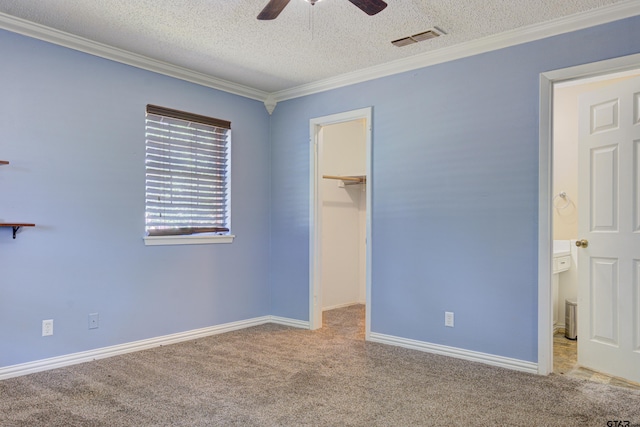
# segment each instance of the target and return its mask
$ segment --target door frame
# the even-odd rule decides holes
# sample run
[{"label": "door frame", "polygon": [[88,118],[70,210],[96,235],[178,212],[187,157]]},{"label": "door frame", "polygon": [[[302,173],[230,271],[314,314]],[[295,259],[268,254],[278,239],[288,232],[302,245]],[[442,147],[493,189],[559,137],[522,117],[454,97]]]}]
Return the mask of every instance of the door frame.
[{"label": "door frame", "polygon": [[320,163],[322,148],[322,142],[320,132],[323,126],[364,119],[366,144],[365,149],[366,180],[365,184],[366,200],[366,251],[365,258],[366,290],[365,339],[369,339],[370,331],[371,271],[371,253],[372,241],[371,237],[372,163],[372,106],[360,109],[310,119],[310,191],[309,264],[309,329],[314,330],[322,327],[322,304],[321,271],[322,262],[321,253],[322,218],[322,206],[320,198]]},{"label": "door frame", "polygon": [[539,148],[538,241],[538,373],[542,375],[550,374],[553,370],[553,328],[552,273],[553,234],[551,205],[552,201],[553,129],[553,88],[554,84],[561,82],[605,75],[640,68],[640,54],[635,54],[602,61],[546,72],[540,74]]}]

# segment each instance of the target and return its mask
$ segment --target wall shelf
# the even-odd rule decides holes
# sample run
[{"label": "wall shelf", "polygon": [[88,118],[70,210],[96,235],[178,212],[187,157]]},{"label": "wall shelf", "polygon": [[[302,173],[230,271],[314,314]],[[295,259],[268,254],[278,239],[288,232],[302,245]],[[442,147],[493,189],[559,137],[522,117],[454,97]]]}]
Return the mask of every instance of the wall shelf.
[{"label": "wall shelf", "polygon": [[16,237],[16,234],[21,227],[33,227],[36,225],[32,223],[0,223],[0,227],[12,227],[13,231],[13,239],[17,238]]}]

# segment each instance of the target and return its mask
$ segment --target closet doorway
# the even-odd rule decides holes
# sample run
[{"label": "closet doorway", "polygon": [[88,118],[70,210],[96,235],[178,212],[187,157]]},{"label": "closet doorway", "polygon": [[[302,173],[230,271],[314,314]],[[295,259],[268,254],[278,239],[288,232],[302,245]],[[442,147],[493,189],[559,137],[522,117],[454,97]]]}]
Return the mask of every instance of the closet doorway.
[{"label": "closet doorway", "polygon": [[322,328],[322,311],[357,304],[365,304],[365,337],[368,338],[370,330],[371,248],[371,107],[317,118],[310,120],[310,269],[310,330]]}]

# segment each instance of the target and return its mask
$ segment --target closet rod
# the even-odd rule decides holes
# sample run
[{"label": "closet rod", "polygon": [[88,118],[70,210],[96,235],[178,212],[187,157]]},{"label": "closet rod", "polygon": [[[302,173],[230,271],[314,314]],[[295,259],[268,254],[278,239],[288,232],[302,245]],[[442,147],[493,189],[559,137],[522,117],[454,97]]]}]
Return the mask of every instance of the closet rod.
[{"label": "closet rod", "polygon": [[323,178],[328,179],[333,179],[345,181],[349,181],[361,183],[366,181],[366,177],[343,176],[323,175]]}]

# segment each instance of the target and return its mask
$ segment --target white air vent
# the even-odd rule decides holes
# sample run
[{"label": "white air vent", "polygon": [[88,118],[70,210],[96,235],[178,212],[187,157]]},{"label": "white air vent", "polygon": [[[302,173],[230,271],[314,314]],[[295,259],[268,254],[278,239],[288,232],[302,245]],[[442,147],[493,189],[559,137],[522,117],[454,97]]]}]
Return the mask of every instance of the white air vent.
[{"label": "white air vent", "polygon": [[411,36],[402,38],[391,42],[394,45],[398,47],[402,47],[422,41],[432,39],[440,36],[441,35],[445,34],[443,31],[435,27],[431,29],[424,32],[418,33]]}]

